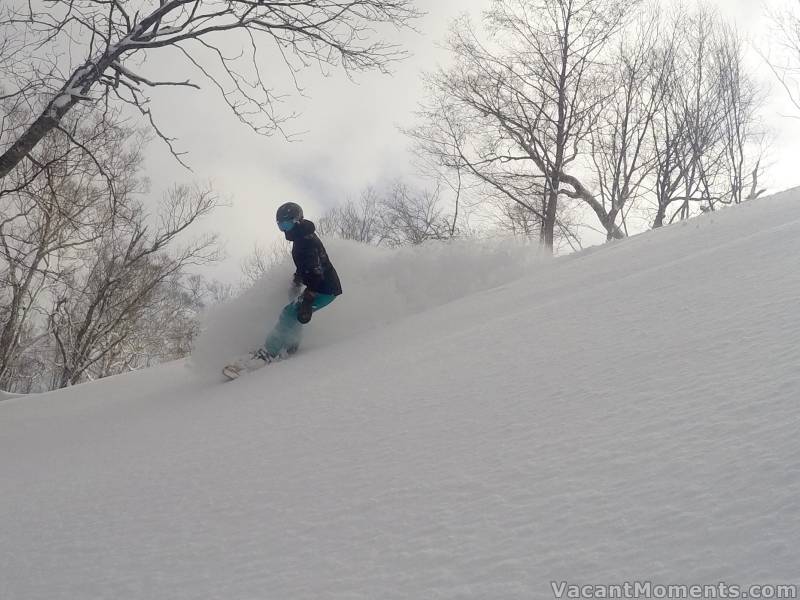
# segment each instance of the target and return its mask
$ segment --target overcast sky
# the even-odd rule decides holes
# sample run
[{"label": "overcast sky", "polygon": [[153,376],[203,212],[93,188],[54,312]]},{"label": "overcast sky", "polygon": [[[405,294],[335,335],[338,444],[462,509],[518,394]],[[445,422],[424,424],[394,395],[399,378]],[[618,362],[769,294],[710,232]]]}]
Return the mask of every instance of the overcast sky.
[{"label": "overcast sky", "polygon": [[[219,98],[210,91],[170,90],[167,101],[154,103],[154,107],[168,133],[179,138],[178,147],[189,152],[187,159],[194,172],[189,174],[172,159],[161,144],[154,141],[149,150],[148,170],[155,193],[176,181],[211,180],[218,191],[230,199],[232,206],[220,208],[208,224],[225,237],[229,258],[213,275],[230,281],[238,277],[238,263],[257,242],[268,244],[279,237],[274,224],[274,210],[285,201],[298,201],[312,220],[325,209],[355,195],[367,185],[414,172],[408,141],[397,129],[413,123],[413,112],[422,98],[421,71],[433,69],[446,56],[438,46],[445,39],[450,21],[463,11],[478,16],[488,0],[419,0],[418,6],[428,14],[416,24],[419,32],[402,32],[397,39],[413,56],[394,67],[394,75],[358,74],[356,84],[339,73],[326,79],[311,71],[300,78],[307,95],[286,102],[286,112],[297,111],[302,115],[288,126],[290,130],[307,132],[291,144],[278,135],[270,138],[258,136],[235,119]],[[770,179],[767,183],[773,191],[800,183],[792,159],[800,145],[800,133],[793,119],[778,120],[781,131]],[[758,38],[763,26],[758,0],[716,0],[724,12],[736,18],[741,28]],[[289,82],[285,69],[273,64],[265,67],[285,89]],[[773,113],[790,111],[781,100],[771,109]]]}]

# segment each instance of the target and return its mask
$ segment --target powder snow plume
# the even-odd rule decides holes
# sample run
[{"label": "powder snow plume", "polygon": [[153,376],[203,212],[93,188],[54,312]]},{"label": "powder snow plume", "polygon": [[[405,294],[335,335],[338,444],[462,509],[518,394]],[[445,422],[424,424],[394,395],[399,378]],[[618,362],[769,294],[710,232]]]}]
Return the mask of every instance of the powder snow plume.
[{"label": "powder snow plume", "polygon": [[[341,240],[325,240],[326,247],[342,281],[344,295],[319,313],[305,329],[303,350],[330,344],[364,331],[382,326],[407,316],[457,299],[470,294],[502,285],[520,278],[538,257],[536,248],[507,239],[496,241],[463,241],[443,243],[433,242],[421,246],[401,248],[382,248]],[[203,327],[192,354],[192,364],[199,369],[216,371],[225,361],[259,347],[289,299],[288,292],[294,268],[289,257],[285,261],[270,271],[254,286],[241,296],[210,309],[205,317]]]}]

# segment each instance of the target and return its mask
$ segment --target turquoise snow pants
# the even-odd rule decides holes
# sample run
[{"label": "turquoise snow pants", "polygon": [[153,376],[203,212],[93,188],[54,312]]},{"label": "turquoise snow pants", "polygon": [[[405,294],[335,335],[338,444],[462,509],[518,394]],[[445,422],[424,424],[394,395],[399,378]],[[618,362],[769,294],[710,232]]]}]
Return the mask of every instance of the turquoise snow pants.
[{"label": "turquoise snow pants", "polygon": [[[264,348],[270,356],[277,357],[285,353],[291,353],[297,350],[302,339],[303,326],[297,319],[299,300],[294,300],[283,309],[276,325],[268,335],[264,344]],[[335,295],[319,294],[314,299],[312,305],[312,313],[330,304],[335,299]]]}]

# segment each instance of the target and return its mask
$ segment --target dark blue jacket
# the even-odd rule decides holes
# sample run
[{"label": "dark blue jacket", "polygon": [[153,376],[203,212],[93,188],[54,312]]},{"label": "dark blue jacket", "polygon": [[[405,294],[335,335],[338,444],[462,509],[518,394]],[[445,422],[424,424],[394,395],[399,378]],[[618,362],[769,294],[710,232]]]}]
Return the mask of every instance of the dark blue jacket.
[{"label": "dark blue jacket", "polygon": [[312,221],[302,220],[295,225],[291,230],[285,233],[286,239],[293,242],[292,257],[296,267],[295,280],[303,283],[310,291],[337,296],[341,294],[342,290],[338,274],[333,266],[321,241],[315,232],[315,225]]}]

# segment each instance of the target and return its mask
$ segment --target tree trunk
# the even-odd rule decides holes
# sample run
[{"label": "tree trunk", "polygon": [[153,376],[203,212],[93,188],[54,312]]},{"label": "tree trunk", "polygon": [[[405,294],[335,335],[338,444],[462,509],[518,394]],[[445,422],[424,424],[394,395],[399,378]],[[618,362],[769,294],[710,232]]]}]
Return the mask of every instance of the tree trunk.
[{"label": "tree trunk", "polygon": [[555,175],[555,181],[550,184],[553,186],[547,194],[547,204],[542,227],[543,233],[543,245],[547,252],[552,254],[554,247],[554,232],[556,220],[558,201],[558,177]]},{"label": "tree trunk", "polygon": [[665,204],[659,204],[658,210],[652,227],[654,229],[662,227],[666,213],[667,205]]},{"label": "tree trunk", "polygon": [[44,111],[14,144],[4,153],[0,157],[0,179],[4,178],[8,173],[28,155],[45,136],[55,128],[66,113],[78,102],[74,96],[69,96],[69,100],[64,100],[56,106],[56,100],[65,98],[63,92],[55,97]]}]

